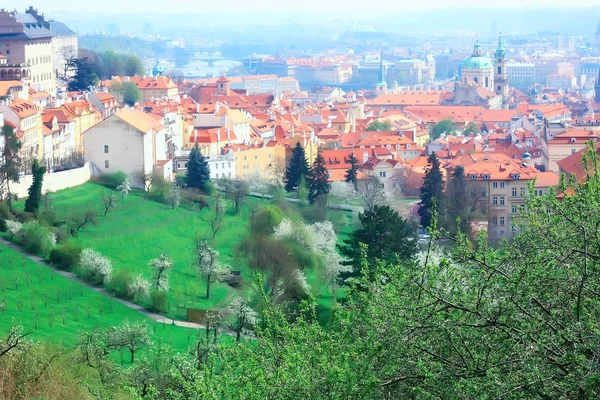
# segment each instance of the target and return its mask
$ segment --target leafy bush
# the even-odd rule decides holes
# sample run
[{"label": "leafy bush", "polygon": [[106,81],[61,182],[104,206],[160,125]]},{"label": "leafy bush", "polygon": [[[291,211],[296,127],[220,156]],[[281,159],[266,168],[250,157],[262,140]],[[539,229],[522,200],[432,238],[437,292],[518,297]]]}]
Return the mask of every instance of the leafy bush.
[{"label": "leafy bush", "polygon": [[9,207],[8,206],[5,202],[0,202],[0,231],[2,232],[6,232],[7,230],[7,226],[6,221],[10,221],[14,220],[14,217],[10,211]]},{"label": "leafy bush", "polygon": [[34,221],[23,224],[20,230],[15,237],[18,242],[23,245],[26,251],[32,254],[35,254],[41,257],[46,257],[54,247],[56,244],[56,236],[48,228],[41,225],[37,221]]},{"label": "leafy bush", "polygon": [[57,224],[57,217],[56,212],[52,209],[47,209],[40,212],[39,212],[38,216],[38,220],[42,225],[47,226],[56,226]]},{"label": "leafy bush", "polygon": [[16,217],[16,218],[19,222],[24,223],[30,222],[36,220],[36,216],[34,213],[30,213],[23,211],[16,211],[15,209],[14,213]]},{"label": "leafy bush", "polygon": [[71,271],[75,270],[79,262],[80,257],[82,250],[80,246],[74,243],[64,243],[56,247],[50,252],[49,261],[57,268],[67,271]]},{"label": "leafy bush", "polygon": [[124,270],[120,270],[111,277],[110,282],[108,282],[106,286],[108,291],[117,297],[129,300],[133,298],[133,294],[130,287],[133,277],[132,273],[128,271]]},{"label": "leafy bush", "polygon": [[190,207],[194,206],[194,209],[197,206],[199,210],[201,210],[209,205],[205,196],[196,190],[192,189],[185,189],[180,191],[180,197],[182,202]]},{"label": "leafy bush", "polygon": [[68,226],[68,225],[63,223],[57,228],[55,232],[57,243],[61,244],[66,243],[69,239],[71,235],[70,234],[70,230]]},{"label": "leafy bush", "polygon": [[8,234],[9,232],[10,238],[12,241],[13,239],[18,242],[18,235],[20,234],[22,227],[22,223],[17,221],[11,220],[6,220],[5,222],[7,229]]},{"label": "leafy bush", "polygon": [[277,206],[269,205],[270,206],[263,207],[256,211],[251,218],[250,225],[250,229],[253,235],[268,235],[273,233],[274,227],[280,223],[285,216],[281,210]]},{"label": "leafy bush", "polygon": [[118,171],[118,172],[100,175],[97,179],[98,183],[103,185],[114,190],[128,178],[127,174],[122,171]]},{"label": "leafy bush", "polygon": [[153,311],[157,313],[161,313],[165,311],[167,302],[167,292],[165,291],[153,291],[151,294],[151,298]]},{"label": "leafy bush", "polygon": [[175,175],[175,181],[176,185],[182,188],[184,188],[186,185],[185,174],[179,173]]}]

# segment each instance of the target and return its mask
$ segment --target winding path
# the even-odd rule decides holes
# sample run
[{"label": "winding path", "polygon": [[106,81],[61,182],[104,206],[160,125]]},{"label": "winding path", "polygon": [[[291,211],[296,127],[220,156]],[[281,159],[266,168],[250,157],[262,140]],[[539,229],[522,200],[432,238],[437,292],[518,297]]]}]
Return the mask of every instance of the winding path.
[{"label": "winding path", "polygon": [[[72,273],[55,268],[49,264],[42,258],[28,253],[23,249],[17,245],[2,238],[0,238],[0,243],[24,255],[28,258],[36,263],[52,270],[62,276],[77,282],[88,287],[96,292],[103,294],[107,296],[112,296],[103,288],[92,285],[76,276]],[[171,319],[152,312],[135,303],[117,297],[113,297],[115,301],[120,303],[131,309],[135,310],[158,323],[169,324],[175,325],[181,327],[195,329],[204,329],[207,327],[201,324],[185,321]],[[219,329],[220,333],[226,334],[232,336],[236,336],[235,332],[229,330]]]}]

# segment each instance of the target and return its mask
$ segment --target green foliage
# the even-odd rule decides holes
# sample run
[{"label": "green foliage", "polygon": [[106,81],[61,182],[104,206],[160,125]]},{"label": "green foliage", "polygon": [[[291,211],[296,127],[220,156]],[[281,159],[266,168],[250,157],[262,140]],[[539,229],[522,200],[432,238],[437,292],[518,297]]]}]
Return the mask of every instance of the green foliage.
[{"label": "green foliage", "polygon": [[123,59],[123,69],[126,76],[140,76],[145,74],[145,68],[139,57],[133,54],[128,54]]},{"label": "green foliage", "polygon": [[[364,273],[367,279],[371,280],[375,279],[375,270],[378,262],[391,264],[400,262],[407,265],[417,252],[414,228],[394,210],[387,206],[381,206],[375,205],[372,210],[359,214],[359,219],[361,223],[361,227],[350,234],[349,238],[344,241],[344,245],[340,246],[340,253],[348,259],[349,264],[353,266],[353,271],[342,276],[346,278],[351,277],[360,278]],[[366,254],[362,253],[361,244],[366,246]],[[362,271],[366,265],[369,271]]]},{"label": "green foliage", "polygon": [[6,124],[2,127],[1,134],[4,142],[4,146],[2,150],[2,157],[3,161],[0,165],[0,196],[2,199],[6,199],[9,210],[12,210],[12,197],[10,191],[10,182],[19,182],[19,175],[21,162],[20,153],[22,144],[16,136],[14,129],[11,125]]},{"label": "green foliage", "polygon": [[464,168],[460,165],[455,168],[447,187],[447,206],[445,210],[444,222],[444,226],[451,236],[455,236],[459,231],[464,234],[468,234],[469,228],[468,223],[472,212],[475,206],[475,200],[470,193],[470,186],[467,182],[465,176]]},{"label": "green foliage", "polygon": [[40,165],[38,159],[34,159],[32,167],[32,171],[33,179],[32,183],[28,190],[28,197],[25,203],[25,211],[32,213],[37,213],[39,209],[41,198],[42,200],[42,193],[43,177],[45,173],[46,169],[44,166]]},{"label": "green foliage", "polygon": [[345,176],[345,180],[346,182],[354,184],[356,189],[356,184],[358,168],[358,161],[355,156],[353,151],[347,161],[350,165],[350,166],[346,172]]},{"label": "green foliage", "polygon": [[444,183],[439,160],[435,152],[432,152],[428,159],[428,166],[426,170],[423,184],[420,191],[420,200],[418,212],[421,224],[424,228],[428,228],[432,223],[434,209],[437,210],[438,215],[443,215],[445,203],[444,190]]},{"label": "green foliage", "polygon": [[477,125],[473,122],[472,121],[468,123],[463,132],[464,135],[466,135],[479,132]]},{"label": "green foliage", "polygon": [[303,174],[300,178],[300,179],[299,183],[297,187],[297,194],[296,198],[301,200],[306,201],[308,200],[309,192],[308,184],[305,176]]},{"label": "green foliage", "polygon": [[280,223],[285,216],[279,207],[272,205],[264,206],[258,209],[252,216],[250,222],[250,232],[255,236],[264,236],[272,234],[274,227]]},{"label": "green foliage", "polygon": [[368,131],[384,132],[388,132],[392,130],[392,126],[391,122],[387,120],[383,121],[378,120],[374,120],[368,125],[367,130]]},{"label": "green foliage", "polygon": [[88,91],[90,88],[95,86],[99,80],[97,75],[92,70],[87,58],[72,60],[75,73],[68,85],[68,91]]},{"label": "green foliage", "polygon": [[122,101],[129,106],[133,106],[137,103],[142,99],[142,95],[140,90],[136,84],[132,82],[123,82],[121,89],[121,93]]},{"label": "green foliage", "polygon": [[111,79],[115,76],[119,76],[123,75],[123,60],[121,56],[113,51],[109,50],[104,52],[102,56],[103,76],[107,79]]},{"label": "green foliage", "polygon": [[456,129],[451,119],[445,119],[440,121],[434,125],[430,129],[430,137],[432,141],[438,139],[443,133],[448,136],[452,134]]},{"label": "green foliage", "polygon": [[110,281],[106,285],[107,290],[113,295],[123,299],[130,300],[133,298],[133,294],[130,289],[130,284],[133,278],[133,275],[130,271],[122,269],[117,272],[112,276]]},{"label": "green foliage", "polygon": [[328,171],[325,165],[325,161],[320,151],[319,152],[314,163],[307,176],[308,184],[308,200],[312,205],[316,201],[318,197],[326,196],[329,192],[330,188]]},{"label": "green foliage", "polygon": [[54,234],[47,228],[34,221],[30,222],[24,223],[18,236],[17,240],[25,249],[29,253],[37,255],[41,257],[46,257],[50,252],[56,243]]},{"label": "green foliage", "polygon": [[292,155],[286,171],[285,180],[285,191],[290,192],[297,190],[300,185],[302,176],[306,177],[309,171],[308,165],[304,149],[302,147],[298,141],[292,152]]},{"label": "green foliage", "polygon": [[6,221],[10,221],[14,220],[14,217],[10,211],[9,207],[8,207],[7,203],[3,202],[0,201],[0,232],[6,232],[7,227],[6,226]]},{"label": "green foliage", "polygon": [[168,296],[166,291],[156,290],[151,291],[151,302],[153,311],[160,314],[166,311],[167,302],[168,300]]},{"label": "green foliage", "polygon": [[75,243],[68,242],[59,245],[52,249],[50,253],[49,260],[52,265],[62,270],[69,271],[74,271],[77,267],[82,249],[81,246]]},{"label": "green foliage", "polygon": [[103,174],[98,177],[98,182],[103,185],[109,188],[114,190],[124,181],[128,178],[127,174],[121,170],[116,172],[107,174]]},{"label": "green foliage", "polygon": [[210,180],[210,170],[207,162],[199,149],[198,144],[191,150],[189,160],[187,164],[186,179],[186,187],[201,190],[206,190],[206,187]]}]

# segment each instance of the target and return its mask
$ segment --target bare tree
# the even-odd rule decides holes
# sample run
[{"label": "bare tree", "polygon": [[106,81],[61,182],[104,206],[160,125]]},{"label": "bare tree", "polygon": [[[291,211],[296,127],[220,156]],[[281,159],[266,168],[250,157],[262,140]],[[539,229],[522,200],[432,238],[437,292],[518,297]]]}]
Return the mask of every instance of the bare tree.
[{"label": "bare tree", "polygon": [[77,237],[79,231],[89,224],[96,226],[97,224],[97,215],[96,211],[92,210],[86,210],[86,211],[74,214],[69,217],[68,222],[69,228],[69,232],[72,237]]},{"label": "bare tree", "polygon": [[248,193],[248,186],[246,182],[242,180],[232,180],[231,183],[231,191],[234,203],[235,213],[237,215],[239,211],[239,206],[241,205]]},{"label": "bare tree", "polygon": [[102,195],[102,199],[104,203],[104,216],[108,216],[107,215],[110,209],[116,208],[117,204],[117,200],[114,194],[110,193],[108,194],[104,194]]},{"label": "bare tree", "polygon": [[217,193],[214,204],[214,210],[215,212],[213,220],[211,222],[211,228],[213,236],[213,240],[215,238],[222,225],[224,217],[225,211],[225,203],[222,198],[220,193]]},{"label": "bare tree", "polygon": [[375,205],[383,203],[386,199],[382,184],[377,177],[372,176],[363,180],[357,181],[357,188],[358,196],[364,206],[365,210],[369,211],[373,209]]},{"label": "bare tree", "polygon": [[286,166],[285,161],[278,157],[272,164],[271,168],[270,183],[276,188],[283,188],[285,182]]}]

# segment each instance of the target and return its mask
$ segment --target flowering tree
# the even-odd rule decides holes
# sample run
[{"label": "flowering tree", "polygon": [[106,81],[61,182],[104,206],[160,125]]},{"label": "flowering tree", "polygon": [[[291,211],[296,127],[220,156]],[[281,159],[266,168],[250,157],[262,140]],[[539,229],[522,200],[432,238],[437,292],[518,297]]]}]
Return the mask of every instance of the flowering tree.
[{"label": "flowering tree", "polygon": [[111,328],[108,332],[108,342],[110,347],[116,349],[127,348],[130,353],[130,362],[134,363],[134,355],[136,351],[145,346],[151,345],[152,343],[150,339],[149,326],[145,323],[131,323],[127,320],[120,326]]},{"label": "flowering tree", "polygon": [[238,297],[233,299],[226,311],[228,315],[227,326],[236,333],[236,340],[238,343],[242,334],[248,335],[258,322],[258,313],[248,305],[248,300]]},{"label": "flowering tree", "polygon": [[220,281],[226,278],[230,275],[230,267],[221,263],[219,260],[219,253],[212,249],[208,241],[203,241],[199,244],[197,253],[198,257],[198,265],[199,273],[206,282],[206,298],[210,299],[210,289],[211,283]]},{"label": "flowering tree", "polygon": [[129,292],[131,293],[134,299],[138,299],[147,297],[149,295],[150,283],[148,280],[146,280],[142,274],[139,274],[134,276],[128,285]]},{"label": "flowering tree", "polygon": [[113,270],[112,264],[109,259],[108,259],[95,250],[87,248],[89,249],[83,249],[80,255],[80,266],[85,275],[88,280],[99,283],[105,283],[109,281]]},{"label": "flowering tree", "polygon": [[173,210],[175,210],[179,205],[181,200],[180,191],[177,185],[173,184],[171,187],[167,197],[168,197],[168,200],[171,205]]},{"label": "flowering tree", "polygon": [[353,182],[336,181],[331,184],[330,194],[334,196],[337,199],[347,204],[348,201],[355,199],[359,196],[358,195]]},{"label": "flowering tree", "polygon": [[154,271],[154,277],[153,288],[157,291],[169,291],[169,278],[168,274],[173,265],[172,261],[168,258],[167,254],[163,253],[158,257],[154,259],[150,260],[149,265]]},{"label": "flowering tree", "polygon": [[11,238],[17,237],[17,236],[21,230],[23,224],[17,221],[10,220],[6,220],[7,232],[10,234]]},{"label": "flowering tree", "polygon": [[119,185],[118,185],[116,189],[121,193],[121,200],[123,200],[128,194],[131,190],[129,179],[130,178],[125,178],[125,180]]}]

